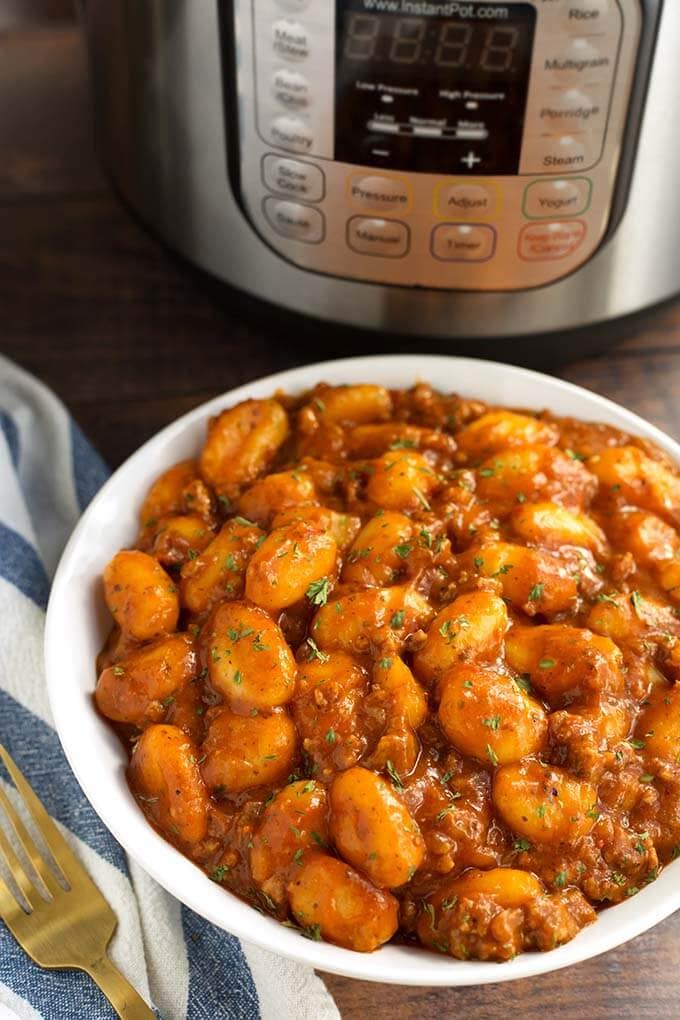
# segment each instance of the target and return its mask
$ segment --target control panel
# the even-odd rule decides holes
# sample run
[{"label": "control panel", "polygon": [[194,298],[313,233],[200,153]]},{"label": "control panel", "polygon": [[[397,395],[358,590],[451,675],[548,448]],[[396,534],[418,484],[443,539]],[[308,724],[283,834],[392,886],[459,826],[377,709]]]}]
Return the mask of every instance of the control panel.
[{"label": "control panel", "polygon": [[292,263],[315,272],[362,281],[457,290],[518,290],[550,283],[584,264],[599,246],[609,221],[642,25],[640,0],[484,0],[234,0],[239,129],[240,199],[252,223],[271,248]]}]

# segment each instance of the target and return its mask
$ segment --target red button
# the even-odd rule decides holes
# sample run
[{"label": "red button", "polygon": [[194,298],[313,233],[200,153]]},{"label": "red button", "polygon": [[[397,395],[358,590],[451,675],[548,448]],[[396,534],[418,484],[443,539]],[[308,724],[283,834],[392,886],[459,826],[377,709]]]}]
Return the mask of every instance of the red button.
[{"label": "red button", "polygon": [[580,246],[586,235],[586,224],[579,220],[536,223],[527,225],[520,234],[518,245],[518,253],[520,258],[527,261],[533,261],[556,260],[564,258]]}]

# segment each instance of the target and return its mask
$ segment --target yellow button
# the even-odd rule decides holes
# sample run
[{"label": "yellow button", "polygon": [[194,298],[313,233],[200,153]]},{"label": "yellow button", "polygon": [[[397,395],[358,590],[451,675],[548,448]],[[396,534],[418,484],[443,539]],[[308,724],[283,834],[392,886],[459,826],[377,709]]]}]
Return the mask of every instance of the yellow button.
[{"label": "yellow button", "polygon": [[496,195],[488,188],[478,184],[461,183],[447,185],[443,184],[439,185],[436,195],[436,211],[447,218],[485,219],[496,211]]}]

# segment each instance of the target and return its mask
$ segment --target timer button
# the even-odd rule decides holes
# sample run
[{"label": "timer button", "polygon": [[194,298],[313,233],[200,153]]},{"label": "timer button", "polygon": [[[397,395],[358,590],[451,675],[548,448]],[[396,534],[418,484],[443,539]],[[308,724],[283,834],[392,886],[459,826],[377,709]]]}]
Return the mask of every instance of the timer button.
[{"label": "timer button", "polygon": [[325,185],[323,172],[315,165],[291,159],[283,158],[273,154],[268,154],[263,157],[262,168],[262,176],[265,186],[271,191],[301,199],[310,202],[318,202],[323,198]]},{"label": "timer button", "polygon": [[435,258],[444,261],[482,262],[489,260],[493,256],[496,245],[496,231],[489,225],[451,223],[438,225],[433,229],[431,237],[431,251]]},{"label": "timer button", "polygon": [[529,224],[521,232],[518,244],[518,253],[520,258],[526,261],[546,261],[563,259],[580,247],[586,235],[586,224],[580,220]]},{"label": "timer button", "polygon": [[527,187],[524,198],[524,215],[532,219],[549,219],[562,216],[577,216],[586,211],[590,204],[592,188],[592,182],[587,178],[568,178],[535,182]]},{"label": "timer button", "polygon": [[375,175],[366,176],[362,175],[353,175],[349,180],[348,184],[349,198],[354,205],[362,209],[389,212],[395,211],[402,212],[408,211],[410,204],[410,190],[407,182],[397,178]]},{"label": "timer button", "polygon": [[282,200],[269,196],[263,201],[263,211],[268,221],[275,231],[286,238],[312,244],[320,242],[324,238],[325,224],[324,218],[320,211],[314,208],[290,201]]},{"label": "timer button", "polygon": [[285,19],[275,21],[272,27],[272,40],[274,52],[280,57],[292,61],[301,61],[307,59],[310,54],[310,49],[307,31],[303,25],[298,22]]},{"label": "timer button", "polygon": [[396,220],[388,220],[355,216],[348,221],[347,228],[347,244],[353,251],[362,254],[387,258],[401,258],[408,252],[410,232],[406,224]]},{"label": "timer button", "polygon": [[272,80],[272,93],[277,102],[284,108],[296,110],[306,108],[311,102],[311,91],[310,84],[306,77],[300,73],[288,68],[280,68],[275,73]]},{"label": "timer button", "polygon": [[495,212],[496,204],[496,194],[481,185],[463,184],[446,185],[442,184],[437,188],[435,202],[437,212],[450,219],[454,217],[466,217],[474,218],[485,217]]},{"label": "timer button", "polygon": [[273,143],[287,149],[299,152],[310,152],[313,144],[313,134],[307,123],[296,117],[284,115],[276,118],[272,123],[270,130],[270,138]]}]

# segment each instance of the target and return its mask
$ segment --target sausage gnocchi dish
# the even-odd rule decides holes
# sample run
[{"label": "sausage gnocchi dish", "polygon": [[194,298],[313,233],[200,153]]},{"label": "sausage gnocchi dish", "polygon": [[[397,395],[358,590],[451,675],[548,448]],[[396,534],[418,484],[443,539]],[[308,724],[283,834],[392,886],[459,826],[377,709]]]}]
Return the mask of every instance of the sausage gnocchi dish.
[{"label": "sausage gnocchi dish", "polygon": [[680,473],[654,445],[605,425],[489,406],[420,384],[402,392],[375,385],[319,386],[301,396],[245,401],[212,418],[197,458],[174,465],[153,482],[140,512],[139,536],[107,564],[102,583],[114,625],[97,664],[96,705],[129,747],[129,786],[150,824],[219,884],[302,934],[366,953],[395,938],[456,958],[505,961],[526,950],[549,950],[573,938],[604,907],[633,897],[680,851]]}]

